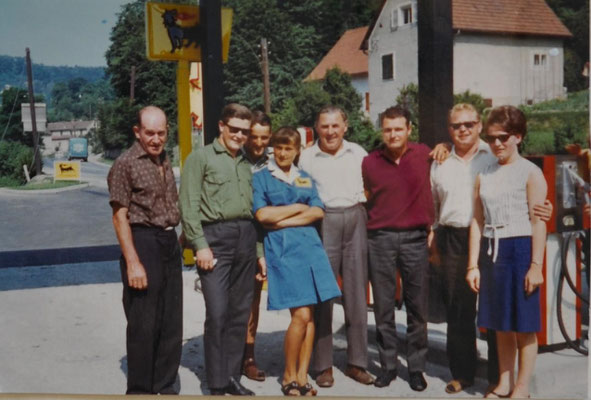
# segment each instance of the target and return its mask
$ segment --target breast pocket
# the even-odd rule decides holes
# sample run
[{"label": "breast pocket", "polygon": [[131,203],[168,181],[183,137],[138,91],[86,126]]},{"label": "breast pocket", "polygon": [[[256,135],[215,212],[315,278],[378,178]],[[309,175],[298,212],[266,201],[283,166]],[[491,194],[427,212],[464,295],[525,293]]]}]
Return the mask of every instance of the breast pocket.
[{"label": "breast pocket", "polygon": [[227,197],[228,185],[230,178],[222,174],[216,173],[209,173],[204,177],[205,184],[204,191],[208,198],[213,201],[221,205]]},{"label": "breast pocket", "polygon": [[283,190],[279,190],[281,191],[271,191],[267,193],[267,196],[269,200],[271,206],[279,206],[284,205],[291,204],[291,202],[289,202],[289,197],[287,191]]}]

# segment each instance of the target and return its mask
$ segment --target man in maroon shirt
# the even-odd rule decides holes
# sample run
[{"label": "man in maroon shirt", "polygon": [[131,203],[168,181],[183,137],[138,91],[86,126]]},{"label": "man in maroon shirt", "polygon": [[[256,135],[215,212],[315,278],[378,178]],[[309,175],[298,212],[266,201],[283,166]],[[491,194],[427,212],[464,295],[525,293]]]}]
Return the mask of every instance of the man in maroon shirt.
[{"label": "man in maroon shirt", "polygon": [[362,162],[362,172],[367,199],[368,223],[369,274],[373,291],[378,347],[382,372],[375,381],[375,387],[386,387],[397,377],[398,349],[394,309],[396,282],[396,267],[400,271],[404,287],[403,298],[407,313],[407,361],[411,388],[416,391],[426,390],[427,384],[423,376],[427,351],[428,271],[428,238],[434,217],[432,196],[430,186],[430,150],[426,145],[407,142],[412,130],[409,112],[399,105],[387,109],[381,116],[383,146],[369,154]]}]

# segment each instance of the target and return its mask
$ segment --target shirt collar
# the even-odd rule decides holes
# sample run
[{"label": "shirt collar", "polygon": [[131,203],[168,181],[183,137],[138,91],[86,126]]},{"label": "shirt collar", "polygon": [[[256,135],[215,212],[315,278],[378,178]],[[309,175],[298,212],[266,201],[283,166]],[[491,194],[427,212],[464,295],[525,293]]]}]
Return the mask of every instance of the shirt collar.
[{"label": "shirt collar", "polygon": [[292,164],[289,176],[277,165],[275,160],[272,157],[269,162],[267,167],[272,176],[286,183],[291,184],[300,176],[300,171],[296,165]]},{"label": "shirt collar", "polygon": [[[130,151],[132,156],[137,159],[144,158],[148,158],[152,160],[148,153],[145,150],[142,146],[140,142],[136,140],[132,147]],[[167,159],[165,150],[164,149],[160,155],[160,159],[161,163],[164,163]]]},{"label": "shirt collar", "polygon": [[343,139],[343,144],[341,148],[339,149],[335,155],[332,155],[323,151],[322,150],[319,145],[319,140],[316,140],[313,146],[311,147],[314,153],[314,156],[331,156],[338,157],[342,155],[346,152],[354,150],[353,149],[351,143],[346,140]]},{"label": "shirt collar", "polygon": [[263,155],[256,161],[252,160],[249,156],[243,146],[241,149],[241,153],[243,157],[247,160],[253,165],[257,166],[258,165],[262,165],[268,162],[270,153],[268,148],[265,148]]},{"label": "shirt collar", "polygon": [[[491,153],[490,146],[485,142],[481,139],[479,139],[479,141],[478,148],[476,152],[469,161],[470,161],[476,157],[477,155],[485,153]],[[458,156],[455,150],[456,149],[455,144],[453,147],[452,145],[452,150],[450,155],[451,157],[455,157],[456,159],[464,161],[460,156]]]}]

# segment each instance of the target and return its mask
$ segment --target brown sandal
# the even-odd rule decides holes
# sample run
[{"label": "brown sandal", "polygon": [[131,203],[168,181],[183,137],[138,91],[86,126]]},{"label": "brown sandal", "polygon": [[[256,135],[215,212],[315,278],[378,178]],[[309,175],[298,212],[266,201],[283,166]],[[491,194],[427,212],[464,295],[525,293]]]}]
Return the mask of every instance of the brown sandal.
[{"label": "brown sandal", "polygon": [[265,372],[258,369],[253,358],[249,358],[244,360],[243,364],[242,373],[244,375],[249,379],[257,381],[265,381],[266,377]]},{"label": "brown sandal", "polygon": [[309,383],[304,384],[306,385],[300,386],[299,385],[299,389],[301,396],[316,396],[317,394],[317,390]]}]

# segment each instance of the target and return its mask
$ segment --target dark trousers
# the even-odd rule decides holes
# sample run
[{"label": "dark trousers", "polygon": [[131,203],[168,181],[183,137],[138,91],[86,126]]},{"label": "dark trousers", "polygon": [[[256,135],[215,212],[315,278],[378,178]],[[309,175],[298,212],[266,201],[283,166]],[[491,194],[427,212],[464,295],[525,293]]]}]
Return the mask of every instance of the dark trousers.
[{"label": "dark trousers", "polygon": [[181,253],[175,230],[166,231],[158,228],[132,227],[132,235],[136,251],[146,271],[148,283],[147,290],[132,290],[128,285],[126,262],[122,257],[120,263],[123,286],[123,305],[127,321],[127,361],[128,365],[127,394],[175,394],[179,392],[174,387],[181,358],[183,329],[182,324],[182,274]]},{"label": "dark trousers", "polygon": [[[351,207],[338,210],[327,209],[322,224],[321,229],[323,244],[329,258],[335,278],[340,276],[342,283],[342,300],[344,311],[347,342],[347,354],[348,364],[367,369],[368,350],[367,331],[367,284],[368,280],[367,259],[367,232],[366,228],[367,218],[366,211],[362,204]],[[329,300],[318,305],[315,309],[315,318],[316,330],[312,369],[319,372],[333,366],[333,341],[332,332],[333,300]]]},{"label": "dark trousers", "polygon": [[450,370],[453,378],[470,383],[474,381],[477,362],[476,335],[476,304],[477,294],[470,289],[466,281],[468,254],[469,228],[457,228],[440,226],[436,232],[436,238],[437,248],[440,256],[443,281],[443,301],[446,307],[447,325],[447,354]]},{"label": "dark trousers", "polygon": [[[451,374],[453,378],[470,383],[474,381],[477,363],[476,334],[476,306],[477,294],[470,289],[465,279],[467,271],[468,263],[469,228],[459,228],[440,226],[436,232],[436,242],[441,261],[441,269],[443,280],[443,301],[446,307],[447,327],[447,355]],[[490,384],[498,381],[498,365],[495,332],[491,330],[487,333],[489,368],[488,375]]]},{"label": "dark trousers", "polygon": [[385,369],[391,370],[397,368],[398,342],[396,331],[395,314],[396,268],[400,270],[403,286],[403,299],[407,314],[407,360],[409,372],[420,372],[424,371],[428,347],[427,330],[428,298],[428,263],[427,232],[421,229],[404,231],[376,230],[368,232],[369,266],[369,272],[374,298],[374,314],[376,322],[377,342],[381,366]]},{"label": "dark trousers", "polygon": [[206,317],[204,327],[205,364],[207,380],[209,388],[222,388],[228,385],[230,376],[239,381],[241,373],[241,365],[248,321],[252,302],[256,269],[256,243],[257,235],[253,221],[245,220],[233,220],[203,226],[206,238],[217,262],[213,270],[209,271],[198,270],[206,307]]}]

